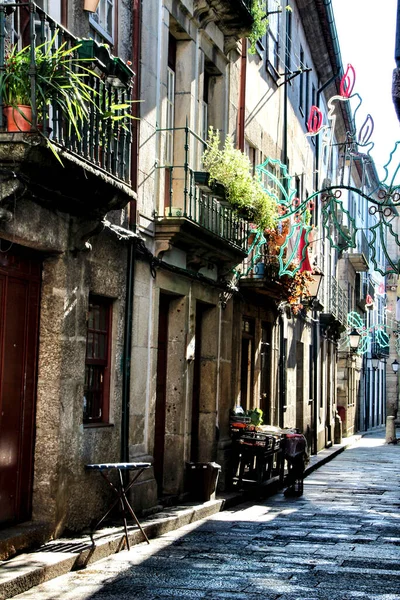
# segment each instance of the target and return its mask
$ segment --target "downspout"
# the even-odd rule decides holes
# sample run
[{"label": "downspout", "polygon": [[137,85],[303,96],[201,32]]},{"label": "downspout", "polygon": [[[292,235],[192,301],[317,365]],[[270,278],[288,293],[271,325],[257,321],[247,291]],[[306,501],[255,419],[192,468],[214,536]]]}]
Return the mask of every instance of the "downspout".
[{"label": "downspout", "polygon": [[[131,351],[133,318],[134,284],[134,274],[136,255],[136,238],[128,239],[127,273],[125,303],[124,330],[124,338],[122,368],[122,396],[121,419],[121,462],[129,462],[129,438],[130,422],[129,418],[130,408]],[[133,69],[135,74],[132,92],[133,98],[137,99],[139,93],[140,33],[140,0],[133,0],[133,28],[132,49]],[[137,190],[138,143],[138,121],[134,121],[133,130],[133,153],[131,165],[131,173],[132,189]],[[135,232],[137,227],[136,218],[137,209],[136,200],[132,200],[128,206],[129,229]],[[135,117],[137,116],[139,104],[133,104]]]},{"label": "downspout", "polygon": [[246,83],[247,61],[247,39],[243,37],[242,42],[241,60],[240,77],[239,99],[238,122],[238,140],[237,145],[240,150],[244,153],[245,145],[245,101]]},{"label": "downspout", "polygon": [[121,423],[121,462],[129,462],[129,423],[130,401],[130,386],[131,364],[131,353],[133,314],[134,284],[134,272],[136,253],[136,240],[129,240],[128,244],[127,271],[127,277],[125,307],[124,334],[124,339],[122,369],[122,400]]},{"label": "downspout", "polygon": [[286,409],[286,351],[285,347],[284,326],[284,320],[281,314],[279,317],[279,333],[280,337],[279,341],[280,349],[279,372],[279,396],[278,417],[279,419],[278,426],[282,428],[284,427],[284,413]]}]

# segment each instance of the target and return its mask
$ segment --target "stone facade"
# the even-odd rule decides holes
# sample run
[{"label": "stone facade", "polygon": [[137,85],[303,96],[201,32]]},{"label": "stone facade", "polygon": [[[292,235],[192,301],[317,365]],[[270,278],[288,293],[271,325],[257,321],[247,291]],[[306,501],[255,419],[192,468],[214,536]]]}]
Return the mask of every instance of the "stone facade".
[{"label": "stone facade", "polygon": [[[42,270],[38,342],[34,461],[31,516],[34,521],[50,524],[51,535],[84,528],[101,513],[107,501],[102,480],[83,466],[91,462],[148,461],[153,465],[133,488],[134,508],[144,511],[187,497],[186,462],[221,464],[220,490],[231,487],[232,445],[229,424],[230,410],[236,407],[263,409],[265,424],[303,431],[314,454],[335,441],[338,435],[338,409],[342,408],[343,433],[354,434],[359,422],[358,405],[363,389],[362,359],[348,356],[345,332],[347,311],[355,309],[356,269],[353,256],[330,249],[319,197],[312,218],[318,232],[312,258],[325,275],[318,303],[293,312],[273,276],[258,275],[248,267],[246,224],[232,215],[220,195],[204,201],[200,186],[192,181],[200,171],[208,126],[230,136],[247,153],[254,168],[269,158],[285,166],[300,201],[341,178],[341,151],[350,118],[346,104],[338,113],[336,129],[325,153],[318,138],[306,134],[310,106],[318,104],[326,118],[329,100],[336,92],[334,79],[340,67],[329,27],[331,10],[317,2],[294,2],[269,25],[281,42],[275,46],[269,32],[250,55],[244,35],[250,32],[252,19],[243,2],[168,0],[161,3],[141,2],[139,88],[137,191],[88,162],[67,157],[64,171],[41,149],[36,178],[31,166],[28,190],[17,189],[10,174],[2,183],[7,214],[0,223],[0,241],[38,251]],[[83,422],[89,298],[109,298],[112,308],[108,419],[90,424]],[[24,178],[37,150],[25,151],[25,138],[0,133],[0,162],[10,170],[10,159],[17,151]],[[122,31],[118,49],[124,59],[132,55],[130,6],[122,2],[118,15]],[[69,16],[80,36],[88,35],[89,21],[73,3]],[[44,173],[50,177],[52,188],[38,198],[37,190]],[[355,167],[346,171],[360,185]],[[278,179],[286,179],[279,165]]]}]

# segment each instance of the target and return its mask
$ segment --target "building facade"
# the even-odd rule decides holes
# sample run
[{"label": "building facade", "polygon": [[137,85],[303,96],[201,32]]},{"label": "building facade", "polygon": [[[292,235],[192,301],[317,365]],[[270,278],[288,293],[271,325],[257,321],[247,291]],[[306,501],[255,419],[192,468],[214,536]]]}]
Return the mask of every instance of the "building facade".
[{"label": "building facade", "polygon": [[[167,0],[126,5],[101,1],[97,13],[86,12],[76,5],[51,3],[28,17],[23,8],[9,14],[3,7],[0,16],[10,38],[19,26],[25,45],[50,40],[86,48],[78,69],[89,65],[93,97],[81,129],[75,128],[72,112],[60,117],[61,106],[34,104],[44,123],[32,132],[0,132],[1,189],[0,226],[1,401],[7,416],[0,421],[3,490],[0,496],[0,522],[4,527],[29,520],[44,525],[41,540],[87,526],[107,502],[100,479],[84,470],[87,463],[148,460],[153,465],[135,486],[135,509],[146,510],[187,497],[186,463],[215,461],[221,465],[220,490],[232,485],[232,441],[230,435],[231,410],[261,408],[266,425],[301,430],[314,454],[360,428],[375,426],[383,420],[385,385],[383,366],[371,380],[361,354],[352,355],[348,348],[349,312],[364,318],[363,290],[370,282],[368,249],[363,238],[342,233],[347,215],[354,217],[360,229],[369,217],[365,206],[359,216],[349,189],[339,203],[332,191],[346,180],[356,189],[364,186],[363,169],[351,156],[355,134],[331,7],[316,1],[266,2],[268,27],[263,36],[249,44],[254,18],[249,1]],[[203,160],[210,128],[220,131],[221,145],[227,137],[249,158],[249,167],[279,205],[287,199],[287,232],[283,218],[274,233],[256,230],[250,216],[232,208],[225,190],[209,181]],[[279,273],[279,260],[296,267],[308,260],[304,271],[325,273],[318,297],[307,298],[303,283],[293,288],[293,273]],[[129,119],[120,106],[129,106],[138,120]],[[368,315],[370,325],[380,324],[379,318]]]}]

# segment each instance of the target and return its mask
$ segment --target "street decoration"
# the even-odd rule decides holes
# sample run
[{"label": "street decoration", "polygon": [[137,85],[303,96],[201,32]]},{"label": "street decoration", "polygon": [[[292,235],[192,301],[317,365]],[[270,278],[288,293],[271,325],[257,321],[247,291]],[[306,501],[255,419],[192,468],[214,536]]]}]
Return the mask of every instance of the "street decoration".
[{"label": "street decoration", "polygon": [[387,331],[388,325],[379,324],[368,327],[365,325],[365,321],[358,312],[353,311],[347,314],[347,329],[342,338],[342,343],[348,347],[350,347],[349,338],[349,334],[355,329],[361,336],[359,345],[357,350],[357,354],[362,355],[369,351],[372,342],[375,342],[375,349],[382,352],[389,347],[389,335]]},{"label": "street decoration", "polygon": [[[288,172],[287,166],[276,159],[268,158],[256,168],[261,182],[270,195],[274,198],[278,206],[278,223],[285,221],[290,223],[289,231],[278,253],[279,276],[287,275],[293,277],[297,272],[310,269],[309,252],[312,239],[310,217],[316,202],[320,202],[323,227],[330,245],[340,252],[352,248],[357,248],[357,234],[363,229],[358,226],[355,218],[347,208],[347,196],[352,193],[365,199],[368,203],[369,213],[373,219],[366,237],[371,261],[376,271],[383,275],[400,272],[400,262],[397,251],[393,257],[389,250],[387,240],[393,239],[396,247],[400,246],[399,236],[394,229],[392,221],[396,213],[396,207],[400,206],[400,187],[394,183],[400,169],[400,163],[394,170],[394,174],[390,178],[389,173],[400,140],[396,145],[384,167],[385,177],[374,189],[366,191],[366,167],[373,162],[370,153],[374,145],[371,139],[374,129],[374,120],[368,113],[357,135],[356,118],[363,99],[358,93],[353,93],[357,74],[351,64],[341,79],[339,94],[330,98],[328,102],[327,124],[324,124],[323,112],[316,106],[312,106],[308,117],[306,138],[321,136],[322,150],[318,170],[323,173],[322,162],[324,156],[326,173],[330,171],[335,135],[338,104],[352,101],[358,101],[352,117],[345,147],[344,158],[350,162],[359,161],[362,168],[361,188],[351,185],[349,168],[349,180],[344,182],[344,168],[339,183],[333,183],[326,179],[320,189],[301,201],[293,184],[293,179]],[[378,240],[384,256],[384,261],[378,261],[376,250]],[[309,149],[309,143],[306,152],[306,162]]]}]

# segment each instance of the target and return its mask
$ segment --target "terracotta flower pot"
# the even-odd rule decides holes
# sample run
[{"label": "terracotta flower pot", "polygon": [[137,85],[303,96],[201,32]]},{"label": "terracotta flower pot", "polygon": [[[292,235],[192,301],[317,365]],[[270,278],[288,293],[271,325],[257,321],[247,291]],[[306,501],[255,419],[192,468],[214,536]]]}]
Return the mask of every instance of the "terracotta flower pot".
[{"label": "terracotta flower pot", "polygon": [[7,132],[27,132],[31,131],[32,114],[32,110],[30,106],[24,105],[19,105],[18,107],[8,106],[3,107],[3,113],[7,120]]},{"label": "terracotta flower pot", "polygon": [[96,12],[97,8],[98,5],[100,0],[84,0],[84,5],[83,7],[85,11],[92,12]]}]

